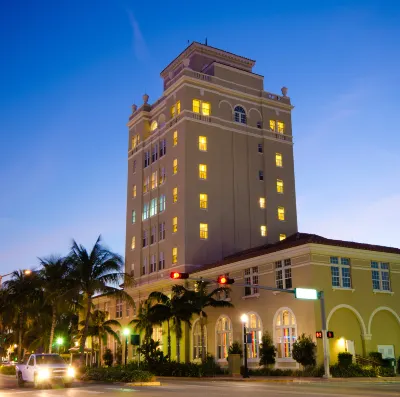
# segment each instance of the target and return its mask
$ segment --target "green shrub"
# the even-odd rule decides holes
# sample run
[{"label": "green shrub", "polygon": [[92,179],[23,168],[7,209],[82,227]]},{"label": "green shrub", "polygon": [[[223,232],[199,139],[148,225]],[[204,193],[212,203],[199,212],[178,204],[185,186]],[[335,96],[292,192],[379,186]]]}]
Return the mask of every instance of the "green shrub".
[{"label": "green shrub", "polygon": [[377,377],[379,374],[379,370],[371,366],[359,366],[361,365],[351,363],[350,365],[346,366],[341,365],[337,364],[330,367],[331,373],[333,377],[340,377],[344,378],[353,377]]},{"label": "green shrub", "polygon": [[[249,375],[254,376],[278,376],[282,377],[286,376],[299,377],[322,377],[324,373],[324,369],[323,364],[322,366],[308,367],[303,370],[282,369],[276,368],[270,368],[266,367],[262,368],[252,369],[249,370]],[[242,374],[244,367],[242,367]]]},{"label": "green shrub", "polygon": [[391,366],[389,367],[379,367],[378,370],[379,376],[386,377],[395,377],[396,375],[395,371],[395,367]]},{"label": "green shrub", "polygon": [[277,350],[273,342],[273,340],[271,336],[267,330],[263,335],[262,338],[262,342],[260,348],[260,358],[259,365],[267,366],[275,363],[275,359]]},{"label": "green shrub", "polygon": [[240,354],[240,357],[242,357],[243,353],[242,347],[238,341],[234,341],[230,347],[229,347],[228,351],[228,355],[233,354]]},{"label": "green shrub", "polygon": [[0,373],[4,375],[14,375],[15,377],[16,371],[15,366],[11,365],[9,366],[0,366]]},{"label": "green shrub", "polygon": [[111,367],[113,363],[113,355],[111,349],[106,349],[105,353],[103,355],[104,364],[109,367]]},{"label": "green shrub", "polygon": [[349,367],[352,363],[353,354],[346,352],[343,352],[338,354],[338,365],[341,367]]},{"label": "green shrub", "polygon": [[381,365],[382,363],[382,353],[378,352],[370,352],[368,355],[368,356],[370,360],[375,362],[377,365]]},{"label": "green shrub", "polygon": [[306,336],[304,333],[294,342],[292,350],[292,358],[305,367],[314,366],[316,365],[316,349],[317,347],[311,336]]},{"label": "green shrub", "polygon": [[133,370],[129,368],[122,367],[118,367],[100,368],[88,368],[82,378],[82,380],[91,380],[105,382],[149,382],[154,381],[155,378],[153,374],[147,371],[137,370],[138,369]]}]

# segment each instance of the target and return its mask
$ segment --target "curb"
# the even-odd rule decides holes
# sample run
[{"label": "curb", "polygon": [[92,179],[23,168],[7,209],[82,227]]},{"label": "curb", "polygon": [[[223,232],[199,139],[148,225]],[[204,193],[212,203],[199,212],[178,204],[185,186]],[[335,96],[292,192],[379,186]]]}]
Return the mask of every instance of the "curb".
[{"label": "curb", "polygon": [[153,381],[155,382],[141,382],[125,383],[126,386],[161,386],[161,382],[157,381]]}]

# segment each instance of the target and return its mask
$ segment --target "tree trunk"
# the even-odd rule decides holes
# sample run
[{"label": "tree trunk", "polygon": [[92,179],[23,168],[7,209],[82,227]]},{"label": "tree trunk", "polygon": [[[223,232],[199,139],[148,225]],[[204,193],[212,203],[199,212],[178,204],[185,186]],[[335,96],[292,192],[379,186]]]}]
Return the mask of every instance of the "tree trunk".
[{"label": "tree trunk", "polygon": [[168,361],[171,362],[171,343],[170,328],[170,324],[168,319],[167,322],[167,335],[168,333],[167,340],[168,357]]},{"label": "tree trunk", "polygon": [[180,361],[180,337],[176,336],[176,346],[177,360],[178,364]]},{"label": "tree trunk", "polygon": [[206,359],[205,343],[204,326],[203,322],[204,320],[202,313],[201,311],[200,314],[200,319],[201,337],[201,358],[203,363],[205,363]]},{"label": "tree trunk", "polygon": [[[87,336],[89,323],[91,311],[92,297],[88,295],[87,306],[87,310],[86,315],[85,324],[81,339],[80,346],[80,355],[81,353],[80,362],[80,366],[83,367],[85,357],[84,352]],[[93,351],[93,346],[92,348],[92,353]]]},{"label": "tree trunk", "polygon": [[49,349],[48,350],[50,355],[52,352],[52,346],[54,337],[54,333],[56,325],[56,318],[57,320],[56,313],[56,307],[53,303],[52,308],[52,319],[50,335],[49,345]]},{"label": "tree trunk", "polygon": [[99,367],[102,367],[102,336],[100,332],[99,335]]},{"label": "tree trunk", "polygon": [[19,323],[18,342],[18,351],[17,349],[18,360],[21,360],[22,358],[22,337],[23,319],[23,315],[21,312],[19,315]]}]

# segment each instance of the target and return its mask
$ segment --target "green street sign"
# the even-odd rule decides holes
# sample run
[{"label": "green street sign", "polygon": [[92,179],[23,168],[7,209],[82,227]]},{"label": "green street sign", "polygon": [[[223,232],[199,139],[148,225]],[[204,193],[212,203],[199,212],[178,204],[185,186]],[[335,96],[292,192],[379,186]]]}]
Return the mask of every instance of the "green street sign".
[{"label": "green street sign", "polygon": [[296,299],[313,300],[317,300],[318,298],[318,291],[314,289],[302,288],[295,288],[295,297]]}]

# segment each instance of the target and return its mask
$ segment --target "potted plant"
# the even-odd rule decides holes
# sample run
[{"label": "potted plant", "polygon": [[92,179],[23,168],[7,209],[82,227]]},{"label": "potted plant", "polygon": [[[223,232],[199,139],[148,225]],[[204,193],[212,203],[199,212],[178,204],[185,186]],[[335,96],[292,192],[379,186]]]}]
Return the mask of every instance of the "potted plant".
[{"label": "potted plant", "polygon": [[228,350],[228,356],[229,374],[232,376],[240,376],[240,371],[242,354],[243,354],[242,348],[239,342],[238,341],[234,341]]}]

